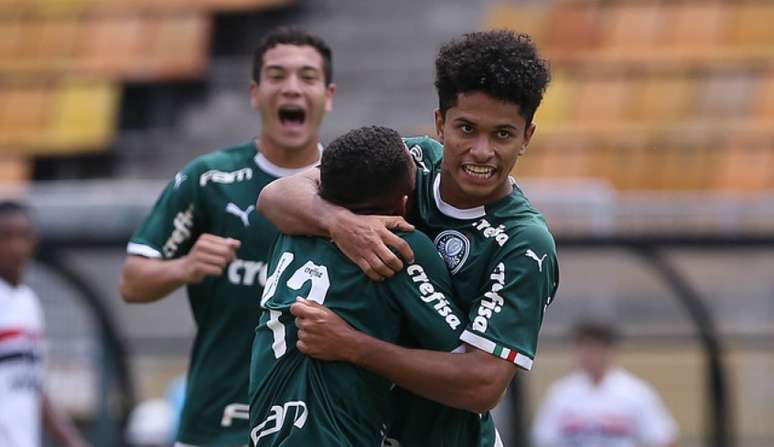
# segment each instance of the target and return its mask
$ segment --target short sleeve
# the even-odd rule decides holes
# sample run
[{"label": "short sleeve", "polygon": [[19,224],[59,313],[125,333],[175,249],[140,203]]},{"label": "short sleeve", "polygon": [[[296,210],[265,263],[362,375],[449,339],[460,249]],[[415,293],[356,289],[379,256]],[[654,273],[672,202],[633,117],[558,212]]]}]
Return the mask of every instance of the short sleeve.
[{"label": "short sleeve", "polygon": [[494,259],[479,296],[472,304],[469,315],[469,324],[460,339],[477,348],[503,359],[514,363],[525,370],[531,370],[537,347],[538,335],[543,319],[545,310],[555,295],[558,284],[558,265],[554,241],[547,228],[536,225],[525,229],[513,236],[504,248],[503,253]]},{"label": "short sleeve", "polygon": [[649,386],[644,386],[642,393],[641,403],[638,407],[637,415],[638,417],[638,422],[639,440],[645,445],[662,447],[670,444],[677,438],[677,427],[675,422],[665,407],[659,396]]},{"label": "short sleeve", "polygon": [[420,348],[442,351],[451,351],[460,346],[459,338],[465,326],[464,315],[456,305],[452,297],[452,288],[450,276],[443,261],[438,254],[429,238],[420,232],[414,232],[404,237],[414,250],[415,260],[387,282],[391,293],[404,316],[402,329],[414,340]]},{"label": "short sleeve", "polygon": [[201,232],[203,211],[199,204],[198,170],[196,161],[179,172],[175,176],[166,186],[143,223],[133,235],[127,247],[127,253],[152,258],[172,259],[185,255]]}]

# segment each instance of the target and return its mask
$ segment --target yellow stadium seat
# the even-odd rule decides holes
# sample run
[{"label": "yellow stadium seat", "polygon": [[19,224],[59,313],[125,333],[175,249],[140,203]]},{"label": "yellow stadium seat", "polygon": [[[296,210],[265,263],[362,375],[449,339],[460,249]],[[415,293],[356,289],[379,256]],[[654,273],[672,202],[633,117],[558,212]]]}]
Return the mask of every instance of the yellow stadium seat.
[{"label": "yellow stadium seat", "polygon": [[572,108],[575,102],[577,84],[576,80],[560,73],[554,73],[550,84],[542,102],[536,113],[535,120],[541,130],[565,123],[571,118],[573,112]]},{"label": "yellow stadium seat", "polygon": [[208,53],[208,40],[210,24],[210,19],[202,14],[190,14],[165,18],[156,24],[156,32],[153,39],[153,48],[149,54],[150,64],[154,69],[157,77],[164,79],[175,79],[197,77],[201,76],[206,69]]},{"label": "yellow stadium seat", "polygon": [[655,46],[663,32],[666,19],[666,11],[659,2],[622,2],[610,5],[607,9],[607,24],[603,32],[602,41],[602,49],[610,51],[630,51]]},{"label": "yellow stadium seat", "polygon": [[624,121],[628,118],[629,98],[633,93],[631,89],[631,83],[624,79],[616,78],[595,78],[579,80],[577,99],[575,100],[574,120],[580,123],[596,123],[609,124]]},{"label": "yellow stadium seat", "polygon": [[547,6],[530,4],[525,6],[502,5],[497,5],[490,7],[485,15],[484,24],[484,28],[489,29],[510,29],[519,32],[529,34],[543,49],[544,34],[548,31],[549,27],[546,22],[549,10]]},{"label": "yellow stadium seat", "polygon": [[8,20],[0,21],[0,70],[8,64],[12,64],[16,61],[21,45],[21,40],[23,39],[22,30],[22,23],[18,20],[9,19]]},{"label": "yellow stadium seat", "polygon": [[119,91],[117,87],[108,81],[97,81],[75,80],[61,83],[58,87],[53,106],[53,119],[47,135],[46,147],[54,152],[60,152],[89,149],[104,149],[111,141],[115,132],[115,121],[118,107]]},{"label": "yellow stadium seat", "polygon": [[28,146],[33,145],[39,140],[47,125],[49,115],[50,95],[50,90],[42,86],[25,86],[17,87],[11,86],[0,89],[0,100],[2,104],[0,111],[0,127],[2,135],[0,139],[0,144],[16,146]]},{"label": "yellow stadium seat", "polygon": [[637,96],[634,118],[641,121],[652,122],[659,122],[683,120],[687,118],[695,106],[696,83],[694,79],[683,76],[673,76],[671,77],[654,77],[646,78],[642,83],[638,85],[632,93]]},{"label": "yellow stadium seat", "polygon": [[732,37],[732,43],[739,46],[759,46],[768,47],[774,49],[774,11],[774,3],[770,2],[750,1],[749,0],[738,7],[736,15],[731,33]]},{"label": "yellow stadium seat", "polygon": [[543,44],[550,48],[560,48],[566,51],[570,51],[581,48],[589,48],[597,41],[600,19],[600,10],[595,3],[558,2],[551,10]]},{"label": "yellow stadium seat", "polygon": [[708,48],[723,43],[729,26],[729,18],[733,16],[729,13],[730,5],[716,0],[675,3],[665,6],[674,10],[674,22],[670,24],[669,40],[667,44],[671,47],[684,48],[692,48],[701,47]]},{"label": "yellow stadium seat", "polygon": [[721,190],[739,192],[759,191],[771,186],[774,175],[774,157],[771,148],[763,142],[756,140],[740,139],[732,142],[729,147],[724,149],[717,173],[716,188]]}]

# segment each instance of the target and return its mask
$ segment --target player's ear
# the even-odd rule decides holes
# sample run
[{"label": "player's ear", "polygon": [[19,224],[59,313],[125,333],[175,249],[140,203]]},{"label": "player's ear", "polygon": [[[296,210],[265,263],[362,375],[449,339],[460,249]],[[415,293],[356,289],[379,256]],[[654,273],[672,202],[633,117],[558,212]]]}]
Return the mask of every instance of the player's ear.
[{"label": "player's ear", "polygon": [[436,109],[434,113],[435,119],[436,132],[437,136],[439,142],[444,143],[444,133],[443,129],[444,121],[444,117],[440,109]]},{"label": "player's ear", "polygon": [[253,110],[257,112],[259,111],[258,92],[258,86],[255,81],[251,81],[249,89],[250,95],[250,105]]},{"label": "player's ear", "polygon": [[527,148],[536,129],[536,124],[532,121],[525,131],[524,139],[520,148],[519,152],[519,156],[525,155]]},{"label": "player's ear", "polygon": [[398,215],[405,217],[407,212],[408,207],[407,206],[409,198],[408,195],[404,195],[399,202]]},{"label": "player's ear", "polygon": [[332,109],[333,99],[336,91],[336,84],[331,83],[327,85],[325,95],[325,111],[329,113]]}]

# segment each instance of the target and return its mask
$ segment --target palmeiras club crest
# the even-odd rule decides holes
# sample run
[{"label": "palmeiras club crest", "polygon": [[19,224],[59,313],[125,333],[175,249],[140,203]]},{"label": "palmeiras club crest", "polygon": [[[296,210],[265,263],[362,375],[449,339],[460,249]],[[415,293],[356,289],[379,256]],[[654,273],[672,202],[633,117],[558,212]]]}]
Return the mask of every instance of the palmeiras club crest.
[{"label": "palmeiras club crest", "polygon": [[458,231],[454,230],[446,230],[437,235],[434,241],[437,250],[446,263],[449,270],[452,275],[456,274],[463,266],[469,254],[470,248],[470,242],[467,237]]}]

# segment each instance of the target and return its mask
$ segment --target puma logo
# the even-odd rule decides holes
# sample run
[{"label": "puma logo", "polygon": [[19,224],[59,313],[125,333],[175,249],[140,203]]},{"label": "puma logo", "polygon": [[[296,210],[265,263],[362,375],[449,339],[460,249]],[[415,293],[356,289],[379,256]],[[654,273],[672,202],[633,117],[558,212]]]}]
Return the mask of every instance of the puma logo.
[{"label": "puma logo", "polygon": [[225,209],[226,212],[234,215],[240,218],[245,227],[249,227],[249,215],[255,208],[252,204],[244,211],[232,202],[229,202]]},{"label": "puma logo", "polygon": [[542,272],[542,264],[544,260],[547,256],[545,253],[542,257],[538,257],[536,253],[531,249],[528,249],[524,256],[526,256],[533,259],[537,262],[539,267],[539,271]]}]

